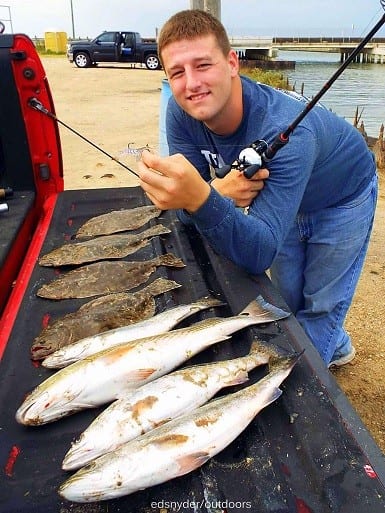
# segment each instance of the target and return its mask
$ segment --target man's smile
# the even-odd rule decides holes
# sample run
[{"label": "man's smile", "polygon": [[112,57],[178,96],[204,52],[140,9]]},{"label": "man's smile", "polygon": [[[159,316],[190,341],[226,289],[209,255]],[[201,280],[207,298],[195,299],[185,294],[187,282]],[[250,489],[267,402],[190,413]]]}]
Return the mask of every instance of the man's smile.
[{"label": "man's smile", "polygon": [[205,98],[211,93],[208,92],[204,92],[206,93],[193,94],[189,96],[188,95],[188,100],[195,102],[198,102]]}]

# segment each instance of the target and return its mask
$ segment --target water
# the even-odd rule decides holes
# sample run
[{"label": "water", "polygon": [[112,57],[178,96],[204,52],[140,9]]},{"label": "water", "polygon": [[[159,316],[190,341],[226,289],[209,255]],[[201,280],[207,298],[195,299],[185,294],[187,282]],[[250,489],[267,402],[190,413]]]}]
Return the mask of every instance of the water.
[{"label": "water", "polygon": [[[331,86],[320,101],[327,107],[340,116],[353,123],[357,106],[360,118],[364,123],[365,129],[368,135],[374,137],[378,136],[381,124],[385,124],[385,64],[371,64],[351,63]],[[302,83],[304,86],[303,94],[309,98],[313,98],[329,80],[341,64],[339,54],[329,53],[279,51],[278,60],[288,60],[297,62],[294,70],[285,70],[284,74],[288,77],[290,85],[295,85],[296,92],[301,92]]]}]

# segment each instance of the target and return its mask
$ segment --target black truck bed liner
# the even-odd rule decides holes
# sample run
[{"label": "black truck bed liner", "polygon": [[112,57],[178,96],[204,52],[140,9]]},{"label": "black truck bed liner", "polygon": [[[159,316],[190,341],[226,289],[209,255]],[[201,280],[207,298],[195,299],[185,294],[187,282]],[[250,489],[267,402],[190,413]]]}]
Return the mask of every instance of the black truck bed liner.
[{"label": "black truck bed liner", "polygon": [[1,224],[0,253],[0,267],[6,265],[8,257],[17,234],[21,231],[24,221],[32,207],[35,197],[35,192],[27,190],[25,191],[16,191],[10,202],[11,215],[7,216],[6,223],[4,217],[0,220]]},{"label": "black truck bed liner", "polygon": [[[206,362],[247,354],[253,335],[286,351],[305,349],[305,353],[283,385],[283,394],[277,401],[262,411],[245,431],[227,448],[201,468],[187,475],[120,499],[92,504],[76,504],[61,500],[56,490],[69,474],[61,470],[61,462],[73,439],[82,432],[102,409],[88,410],[41,427],[27,427],[16,424],[15,413],[26,393],[53,372],[33,364],[29,357],[31,343],[41,330],[43,317],[47,314],[54,318],[76,309],[84,300],[49,301],[36,297],[36,290],[54,276],[55,270],[41,267],[36,264],[0,366],[0,513],[99,513],[103,512],[146,513],[181,511],[185,513],[237,512],[364,513],[379,513],[385,511],[385,472],[384,457],[292,315],[280,322],[245,330],[199,355],[188,363]],[[186,265],[184,269],[160,268],[150,280],[163,276],[181,283],[183,287],[156,298],[158,310],[197,299],[210,293],[224,299],[228,305],[215,311],[218,316],[238,313],[252,299],[261,293],[269,302],[285,308],[285,304],[264,275],[252,278],[212,252],[197,234],[182,227],[173,213],[166,213],[157,219],[173,231],[165,237],[154,239],[150,247],[130,256],[130,260],[148,259],[164,252],[172,252],[183,259]],[[139,188],[64,191],[59,194],[50,228],[42,248],[42,254],[64,243],[89,217],[117,209],[135,207],[146,203]],[[251,381],[258,379],[267,371],[263,367],[252,372]],[[206,312],[188,322],[195,321],[215,312]]]}]

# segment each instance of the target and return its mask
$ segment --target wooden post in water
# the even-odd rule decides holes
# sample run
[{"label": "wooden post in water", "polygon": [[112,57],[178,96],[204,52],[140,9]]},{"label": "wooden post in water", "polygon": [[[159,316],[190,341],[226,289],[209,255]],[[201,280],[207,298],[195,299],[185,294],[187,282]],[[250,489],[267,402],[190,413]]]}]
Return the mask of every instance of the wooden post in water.
[{"label": "wooden post in water", "polygon": [[385,169],[385,148],[384,129],[384,125],[382,124],[380,128],[380,131],[379,136],[374,146],[373,150],[376,157],[376,161],[378,168],[383,169]]}]

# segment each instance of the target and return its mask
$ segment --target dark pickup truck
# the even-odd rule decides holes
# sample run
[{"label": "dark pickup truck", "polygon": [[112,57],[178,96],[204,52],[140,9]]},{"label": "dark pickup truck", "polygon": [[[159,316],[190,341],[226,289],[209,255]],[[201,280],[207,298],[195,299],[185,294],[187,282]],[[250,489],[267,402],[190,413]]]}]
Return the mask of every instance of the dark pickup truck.
[{"label": "dark pickup truck", "polygon": [[[2,34],[0,38],[0,190],[4,192],[0,204],[8,206],[0,214],[0,513],[176,513],[383,513],[385,509],[385,464],[383,455],[293,316],[278,322],[247,329],[194,357],[189,364],[223,360],[246,354],[255,336],[285,352],[305,352],[283,385],[281,397],[262,411],[236,440],[199,469],[170,481],[121,498],[93,504],[74,504],[60,498],[57,488],[69,475],[61,469],[61,462],[70,445],[100,412],[101,408],[86,410],[44,426],[24,426],[16,422],[15,413],[27,393],[53,373],[30,359],[31,343],[47,323],[77,309],[85,303],[82,299],[52,301],[36,296],[39,288],[56,277],[59,269],[39,266],[39,257],[62,244],[71,244],[78,228],[91,217],[109,212],[149,204],[140,187],[103,189],[63,190],[63,170],[57,121],[32,107],[37,101],[53,114],[54,106],[45,72],[31,40],[27,36]],[[238,313],[257,295],[282,308],[287,308],[265,275],[250,276],[216,254],[196,232],[181,225],[172,211],[161,213],[161,222],[171,230],[165,237],[155,239],[126,260],[147,260],[169,252],[184,260],[185,268],[158,268],[151,279],[162,277],[177,281],[182,286],[156,298],[157,312],[212,294],[227,303],[219,311],[196,314],[194,321],[216,314],[226,316]],[[250,373],[250,383],[261,378],[269,370],[264,365]]]},{"label": "dark pickup truck", "polygon": [[67,56],[70,62],[75,62],[76,66],[83,68],[102,62],[144,63],[148,69],[155,70],[162,68],[160,62],[157,52],[157,46],[156,41],[142,38],[138,32],[124,31],[106,31],[90,41],[73,41],[69,45]]}]

